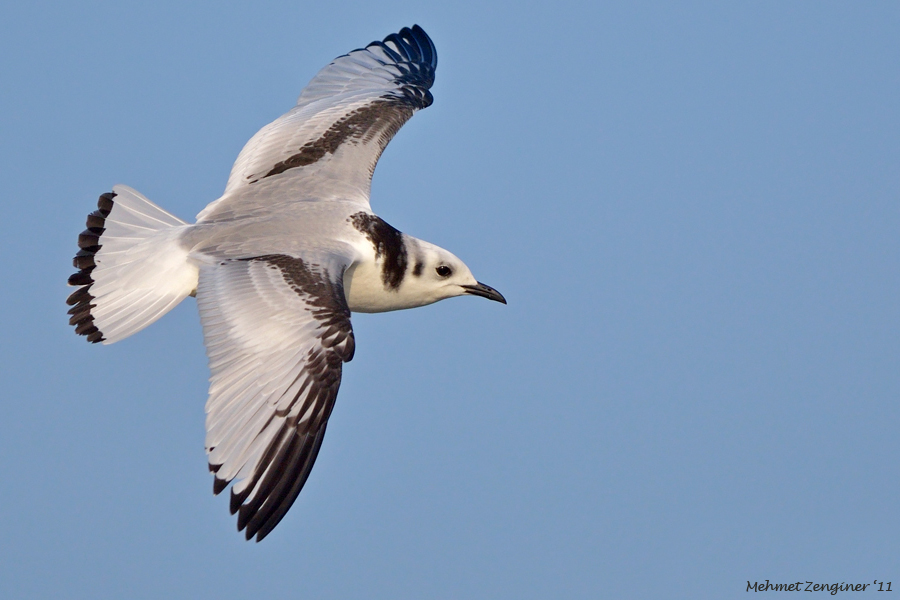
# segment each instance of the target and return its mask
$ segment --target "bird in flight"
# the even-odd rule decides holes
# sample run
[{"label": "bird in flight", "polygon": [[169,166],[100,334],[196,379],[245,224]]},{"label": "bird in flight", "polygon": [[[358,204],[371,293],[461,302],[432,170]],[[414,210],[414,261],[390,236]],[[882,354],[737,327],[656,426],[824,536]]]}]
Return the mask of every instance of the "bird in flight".
[{"label": "bird in flight", "polygon": [[400,232],[373,213],[369,203],[371,180],[377,161],[390,140],[415,111],[429,106],[437,61],[435,46],[423,29],[416,25],[335,59],[314,77],[291,110],[263,128],[246,143],[234,164],[223,195],[200,212],[194,225],[181,220],[127,186],[119,185],[99,197],[98,208],[88,216],[68,283],[79,288],[68,297],[70,324],[90,342],[115,343],[150,325],[188,296],[196,296],[211,373],[206,413],[206,447],[216,495],[231,485],[230,510],[247,539],[262,540],[280,522],[304,486],[319,451],[340,384],[343,363],[351,360],[355,349],[351,312],[381,312],[417,307],[455,296],[472,295],[507,303],[498,291],[476,280],[462,261],[442,248]]}]

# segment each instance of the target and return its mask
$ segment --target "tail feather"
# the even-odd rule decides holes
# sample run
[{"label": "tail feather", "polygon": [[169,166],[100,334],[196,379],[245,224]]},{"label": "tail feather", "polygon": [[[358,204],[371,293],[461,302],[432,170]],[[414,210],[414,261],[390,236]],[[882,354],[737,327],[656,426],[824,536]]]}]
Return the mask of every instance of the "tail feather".
[{"label": "tail feather", "polygon": [[179,236],[188,224],[154,204],[137,192],[125,186],[114,186],[113,191],[100,196],[97,210],[88,215],[87,228],[78,238],[79,251],[72,262],[79,271],[69,278],[69,285],[81,287],[68,297],[70,320],[77,334],[86,336],[89,342],[112,343],[129,336],[154,322],[195,290],[199,271],[187,259],[187,250],[179,244]]}]

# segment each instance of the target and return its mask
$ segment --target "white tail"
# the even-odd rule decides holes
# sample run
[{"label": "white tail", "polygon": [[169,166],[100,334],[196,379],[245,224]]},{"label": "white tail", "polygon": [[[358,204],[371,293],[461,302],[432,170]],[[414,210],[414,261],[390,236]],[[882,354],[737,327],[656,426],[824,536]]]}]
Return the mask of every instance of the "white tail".
[{"label": "white tail", "polygon": [[87,336],[89,342],[113,343],[131,335],[153,323],[194,291],[198,281],[198,268],[187,261],[188,251],[179,244],[179,237],[187,223],[165,211],[131,188],[117,184],[112,192],[100,196],[97,210],[87,216],[87,228],[78,238],[80,250],[74,259],[74,266],[81,270],[69,278],[69,285],[82,286],[68,297],[70,324],[76,326],[76,333]]}]

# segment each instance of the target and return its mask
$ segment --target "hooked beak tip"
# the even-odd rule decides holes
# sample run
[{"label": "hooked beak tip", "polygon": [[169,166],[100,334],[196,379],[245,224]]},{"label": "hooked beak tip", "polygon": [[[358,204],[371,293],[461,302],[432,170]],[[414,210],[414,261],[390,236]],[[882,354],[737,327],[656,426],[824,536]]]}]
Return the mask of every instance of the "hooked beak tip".
[{"label": "hooked beak tip", "polygon": [[474,295],[482,297],[505,304],[507,304],[507,302],[503,295],[495,289],[482,283],[478,282],[477,285],[465,285],[461,286],[465,291],[468,294]]}]

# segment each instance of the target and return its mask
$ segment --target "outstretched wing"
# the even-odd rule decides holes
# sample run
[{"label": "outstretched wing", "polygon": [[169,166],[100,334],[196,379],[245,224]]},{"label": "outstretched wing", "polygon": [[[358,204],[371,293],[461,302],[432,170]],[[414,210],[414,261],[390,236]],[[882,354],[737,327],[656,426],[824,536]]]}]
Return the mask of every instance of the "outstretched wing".
[{"label": "outstretched wing", "polygon": [[433,100],[429,89],[433,85],[437,60],[436,49],[427,34],[417,24],[336,59],[317,74],[303,91],[293,109],[262,129],[245,145],[234,165],[223,197],[211,204],[198,215],[198,220],[206,221],[234,217],[264,209],[273,195],[291,192],[294,199],[355,199],[367,207],[372,175],[378,159],[390,140],[415,111],[429,106]]},{"label": "outstretched wing", "polygon": [[341,381],[342,363],[352,359],[355,344],[341,279],[347,262],[333,257],[316,262],[284,255],[269,255],[237,260],[224,260],[201,267],[197,298],[211,373],[207,415],[207,448],[210,470],[215,474],[214,493],[218,494],[231,482],[231,513],[238,513],[238,530],[246,530],[247,540],[256,535],[259,542],[278,524],[295,500],[308,477],[317,456]]}]

